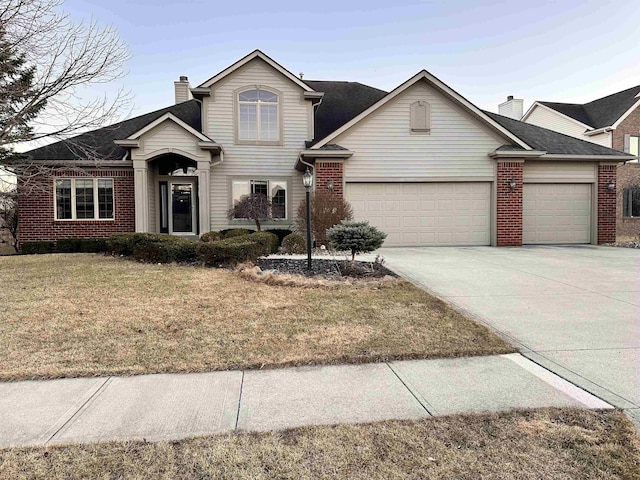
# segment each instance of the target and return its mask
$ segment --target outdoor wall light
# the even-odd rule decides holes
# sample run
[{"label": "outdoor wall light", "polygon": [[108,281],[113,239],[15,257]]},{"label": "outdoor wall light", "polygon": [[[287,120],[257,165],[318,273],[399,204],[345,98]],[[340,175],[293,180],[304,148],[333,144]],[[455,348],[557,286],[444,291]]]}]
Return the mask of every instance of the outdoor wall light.
[{"label": "outdoor wall light", "polygon": [[607,185],[607,189],[610,191],[614,191],[616,187],[616,185],[614,181],[612,180],[610,180]]},{"label": "outdoor wall light", "polygon": [[515,179],[511,178],[509,181],[509,187],[511,191],[514,191],[516,189],[517,183]]},{"label": "outdoor wall light", "polygon": [[326,187],[329,192],[333,192],[334,188],[334,184],[333,179],[329,179],[327,182],[327,183]]}]

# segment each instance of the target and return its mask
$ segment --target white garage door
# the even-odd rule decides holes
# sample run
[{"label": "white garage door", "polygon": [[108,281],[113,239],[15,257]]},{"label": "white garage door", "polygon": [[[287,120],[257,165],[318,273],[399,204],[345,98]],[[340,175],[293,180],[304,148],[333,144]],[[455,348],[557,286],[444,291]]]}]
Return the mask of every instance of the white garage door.
[{"label": "white garage door", "polygon": [[388,235],[384,246],[457,245],[490,245],[490,184],[486,182],[470,183],[346,183],[346,198],[353,207],[355,220],[367,220],[373,225],[378,227]]},{"label": "white garage door", "polygon": [[591,243],[591,184],[547,184],[524,184],[523,199],[523,243],[531,244]]}]

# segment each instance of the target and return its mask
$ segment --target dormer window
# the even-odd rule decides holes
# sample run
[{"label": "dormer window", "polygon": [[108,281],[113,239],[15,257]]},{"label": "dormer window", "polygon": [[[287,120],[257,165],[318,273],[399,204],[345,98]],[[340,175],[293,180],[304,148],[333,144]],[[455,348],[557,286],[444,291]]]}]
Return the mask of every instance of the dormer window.
[{"label": "dormer window", "polygon": [[276,143],[280,140],[279,109],[279,103],[280,95],[273,91],[260,88],[254,88],[245,90],[239,92],[237,97],[238,103],[238,114],[237,137],[239,141]]},{"label": "dormer window", "polygon": [[422,133],[429,133],[431,128],[431,111],[430,104],[425,101],[417,101],[412,104],[410,108],[410,124],[411,132]]}]

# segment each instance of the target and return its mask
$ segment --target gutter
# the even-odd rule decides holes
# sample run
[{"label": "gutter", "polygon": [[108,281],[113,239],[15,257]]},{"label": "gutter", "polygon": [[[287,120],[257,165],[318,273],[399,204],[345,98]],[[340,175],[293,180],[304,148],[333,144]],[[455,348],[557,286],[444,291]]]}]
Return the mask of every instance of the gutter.
[{"label": "gutter", "polygon": [[586,136],[591,136],[603,133],[607,133],[611,131],[615,130],[615,128],[611,126],[607,126],[596,130],[591,130],[584,132],[585,137]]}]

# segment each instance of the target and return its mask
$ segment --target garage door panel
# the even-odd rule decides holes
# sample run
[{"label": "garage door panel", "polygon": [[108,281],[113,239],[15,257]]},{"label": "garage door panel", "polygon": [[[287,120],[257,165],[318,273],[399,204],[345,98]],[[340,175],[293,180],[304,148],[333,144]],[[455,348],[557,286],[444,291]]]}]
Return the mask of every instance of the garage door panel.
[{"label": "garage door panel", "polygon": [[591,184],[525,184],[523,194],[523,243],[528,244],[590,243],[591,235]]},{"label": "garage door panel", "polygon": [[438,245],[488,245],[490,241],[490,186],[489,182],[451,183],[391,183],[373,184],[348,182],[346,186],[346,198],[352,205],[355,219],[365,219],[388,234],[385,245],[389,246]]}]

